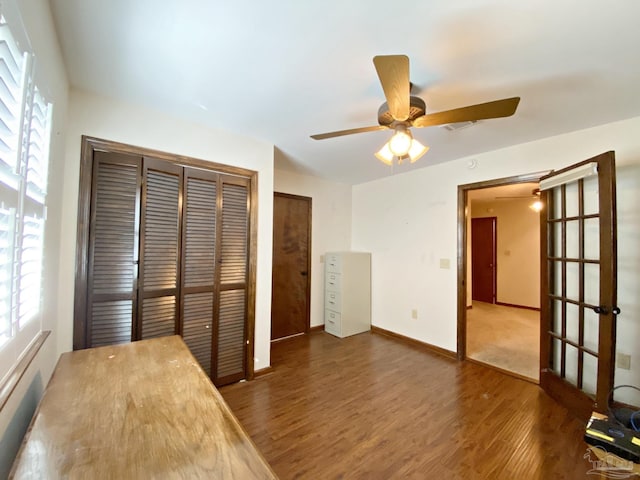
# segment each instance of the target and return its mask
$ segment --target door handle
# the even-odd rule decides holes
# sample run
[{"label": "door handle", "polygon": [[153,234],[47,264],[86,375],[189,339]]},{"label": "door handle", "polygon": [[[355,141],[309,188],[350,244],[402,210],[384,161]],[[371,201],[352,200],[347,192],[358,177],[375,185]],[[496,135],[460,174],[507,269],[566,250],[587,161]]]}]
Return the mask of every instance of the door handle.
[{"label": "door handle", "polygon": [[[604,306],[595,306],[597,307],[593,307],[593,311],[598,314],[605,314],[605,315],[609,313],[608,309]],[[622,312],[621,311],[619,307],[616,306],[611,309],[611,313],[614,315],[618,315]]]}]

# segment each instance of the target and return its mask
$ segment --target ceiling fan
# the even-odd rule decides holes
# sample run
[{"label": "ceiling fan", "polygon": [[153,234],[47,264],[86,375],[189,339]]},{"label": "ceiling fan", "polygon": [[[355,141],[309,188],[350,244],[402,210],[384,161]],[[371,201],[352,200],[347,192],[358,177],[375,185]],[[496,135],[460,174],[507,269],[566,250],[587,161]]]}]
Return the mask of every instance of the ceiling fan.
[{"label": "ceiling fan", "polygon": [[529,206],[529,208],[537,212],[541,211],[543,207],[543,203],[540,198],[541,194],[540,188],[537,187],[532,189],[530,194],[511,195],[501,196],[496,196],[494,200],[503,200],[526,199],[532,199],[533,201]]},{"label": "ceiling fan", "polygon": [[378,111],[378,125],[312,135],[311,138],[318,140],[354,134],[387,129],[395,130],[393,136],[375,155],[378,159],[391,166],[395,157],[401,163],[408,158],[413,163],[429,149],[412,137],[410,127],[420,128],[448,124],[512,116],[516,111],[520,98],[514,97],[433,113],[426,113],[426,104],[422,99],[410,94],[411,86],[409,76],[409,58],[404,55],[374,56],[373,61],[387,101],[381,105]]},{"label": "ceiling fan", "polygon": [[511,195],[507,195],[497,196],[495,198],[496,200],[507,199],[529,199],[533,198],[536,199],[540,198],[540,189],[538,188],[533,188],[530,194]]}]

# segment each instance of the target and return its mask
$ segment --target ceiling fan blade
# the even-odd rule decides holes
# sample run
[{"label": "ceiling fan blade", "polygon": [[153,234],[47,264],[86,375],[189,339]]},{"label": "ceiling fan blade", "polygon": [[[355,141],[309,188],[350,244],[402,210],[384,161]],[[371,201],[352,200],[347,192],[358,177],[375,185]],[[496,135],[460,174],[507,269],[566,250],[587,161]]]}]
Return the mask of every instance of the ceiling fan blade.
[{"label": "ceiling fan blade", "polygon": [[390,112],[394,119],[400,121],[404,121],[409,118],[410,110],[410,99],[409,58],[404,55],[390,55],[388,56],[374,56],[373,61],[384,92]]},{"label": "ceiling fan blade", "polygon": [[382,130],[386,129],[389,127],[379,125],[377,126],[364,127],[358,128],[338,131],[320,134],[311,135],[312,139],[318,140],[336,137],[354,134]]},{"label": "ceiling fan blade", "polygon": [[496,199],[528,199],[537,198],[533,195],[515,195],[513,196],[499,196],[493,197]]},{"label": "ceiling fan blade", "polygon": [[498,100],[480,104],[424,115],[413,121],[412,126],[421,128],[426,127],[447,124],[495,118],[507,117],[514,114],[520,100],[520,96],[506,99]]}]

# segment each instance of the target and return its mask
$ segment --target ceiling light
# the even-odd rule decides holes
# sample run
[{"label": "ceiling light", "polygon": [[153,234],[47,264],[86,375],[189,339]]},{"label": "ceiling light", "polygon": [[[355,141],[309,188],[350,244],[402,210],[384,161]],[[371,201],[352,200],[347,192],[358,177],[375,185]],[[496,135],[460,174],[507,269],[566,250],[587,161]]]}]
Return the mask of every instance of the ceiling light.
[{"label": "ceiling light", "polygon": [[531,204],[529,208],[530,208],[536,212],[540,212],[542,210],[543,206],[542,202],[539,200],[537,200]]},{"label": "ceiling light", "polygon": [[394,134],[390,140],[384,144],[382,148],[374,155],[384,163],[391,166],[395,157],[399,164],[408,158],[412,164],[429,150],[429,147],[425,146],[411,136],[410,131],[403,125],[398,125]]},{"label": "ceiling light", "polygon": [[411,146],[409,150],[408,155],[410,158],[410,163],[414,163],[417,160],[429,150],[429,147],[423,145],[418,141],[416,139],[412,139]]},{"label": "ceiling light", "polygon": [[394,155],[390,149],[389,142],[386,142],[383,146],[375,155],[378,159],[389,166],[393,165],[393,161]]},{"label": "ceiling light", "polygon": [[406,125],[400,124],[396,126],[394,135],[391,138],[389,142],[389,146],[392,153],[397,156],[400,157],[407,155],[411,147],[412,137],[410,131],[406,127]]}]

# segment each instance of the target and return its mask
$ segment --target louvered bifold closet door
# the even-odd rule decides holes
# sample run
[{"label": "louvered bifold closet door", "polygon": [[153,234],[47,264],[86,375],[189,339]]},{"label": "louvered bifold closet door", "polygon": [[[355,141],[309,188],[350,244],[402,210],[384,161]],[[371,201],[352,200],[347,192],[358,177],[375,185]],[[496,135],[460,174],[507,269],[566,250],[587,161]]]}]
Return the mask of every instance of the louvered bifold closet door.
[{"label": "louvered bifold closet door", "polygon": [[214,309],[217,228],[216,227],[218,203],[217,173],[194,169],[185,168],[184,177],[183,233],[182,241],[183,249],[181,301],[182,335],[185,342],[204,370],[211,376],[212,368],[212,341]]},{"label": "louvered bifold closet door", "polygon": [[140,273],[138,288],[139,292],[137,334],[137,339],[145,339],[170,335],[180,333],[177,318],[180,278],[181,222],[181,196],[183,167],[170,163],[145,157],[143,161],[143,179],[141,212]]},{"label": "louvered bifold closet door", "polygon": [[220,291],[216,334],[217,340],[215,384],[220,385],[240,380],[245,377],[246,359],[247,273],[248,265],[247,258],[249,231],[249,185],[245,179],[223,176],[222,193],[221,250],[219,275],[220,281]]},{"label": "louvered bifold closet door", "polygon": [[90,347],[128,342],[132,340],[132,318],[135,318],[136,306],[136,280],[137,276],[139,203],[138,188],[141,173],[140,158],[135,156],[97,151],[94,155],[89,233],[90,239],[88,264],[87,301],[87,315],[85,344]]}]

